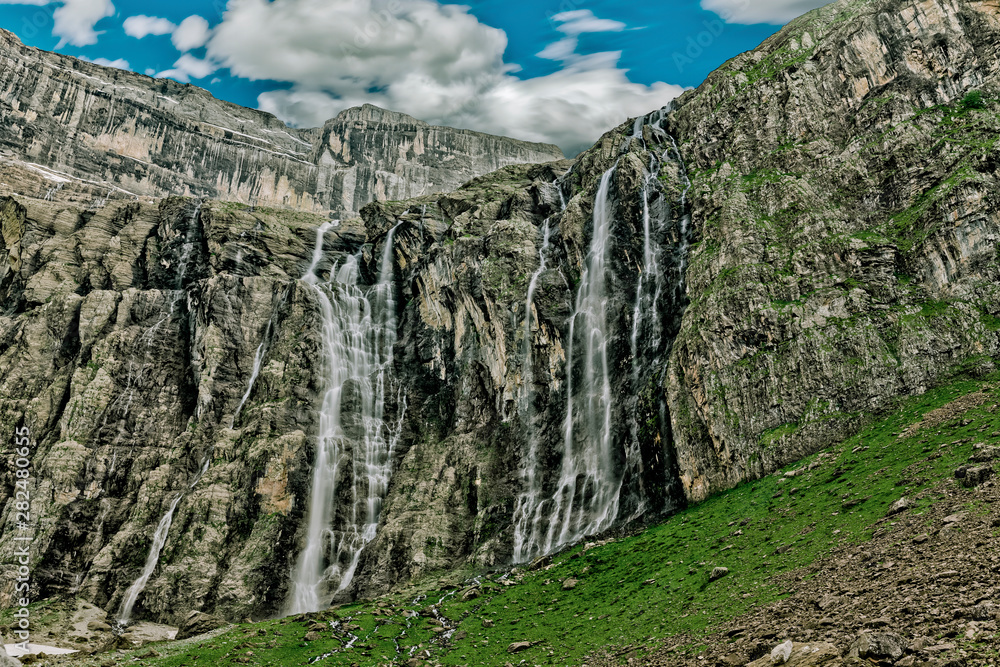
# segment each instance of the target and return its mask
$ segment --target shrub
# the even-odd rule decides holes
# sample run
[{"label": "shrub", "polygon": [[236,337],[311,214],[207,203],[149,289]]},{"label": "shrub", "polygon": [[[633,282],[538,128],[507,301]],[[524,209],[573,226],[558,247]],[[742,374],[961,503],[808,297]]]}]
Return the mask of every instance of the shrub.
[{"label": "shrub", "polygon": [[965,110],[973,110],[984,109],[986,105],[983,95],[980,91],[971,91],[960,101],[960,107]]}]

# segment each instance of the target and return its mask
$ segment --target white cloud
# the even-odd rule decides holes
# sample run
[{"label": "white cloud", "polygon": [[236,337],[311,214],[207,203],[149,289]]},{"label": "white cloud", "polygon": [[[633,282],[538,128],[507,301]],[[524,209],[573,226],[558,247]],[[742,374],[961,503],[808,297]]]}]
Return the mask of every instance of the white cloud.
[{"label": "white cloud", "polygon": [[113,60],[101,57],[93,59],[80,55],[82,56],[76,56],[81,60],[102,66],[125,70],[130,70],[130,65],[127,60],[120,58]]},{"label": "white cloud", "polygon": [[56,9],[53,15],[54,22],[53,35],[60,37],[58,48],[67,44],[78,46],[85,46],[97,43],[99,34],[95,29],[96,24],[102,19],[113,15],[115,10],[111,0],[65,0],[64,4]]},{"label": "white cloud", "polygon": [[292,82],[293,88],[261,94],[259,106],[298,126],[317,126],[346,108],[369,102],[432,122],[533,140],[555,142],[572,154],[592,144],[600,134],[628,118],[661,107],[683,90],[660,82],[652,86],[631,83],[618,65],[619,53],[577,54],[577,34],[625,30],[626,25],[597,18],[588,10],[565,12],[556,18],[565,37],[545,49],[545,57],[563,63],[562,71],[543,77],[522,80],[513,75],[519,68],[503,61],[508,39],[503,31],[483,24],[463,6],[439,4],[430,0],[230,0],[227,11],[208,44],[209,57],[237,75],[251,79],[271,79]]},{"label": "white cloud", "polygon": [[51,0],[0,0],[0,4],[9,4],[38,6],[59,5],[52,13],[54,25],[52,34],[60,38],[57,49],[66,45],[85,46],[97,43],[99,32],[95,30],[96,24],[102,19],[113,15],[115,10],[111,0],[59,0],[55,3]]},{"label": "white cloud", "polygon": [[199,48],[205,45],[210,37],[211,31],[208,21],[201,16],[193,15],[184,19],[176,28],[173,32],[172,41],[174,45],[179,51],[184,52]]},{"label": "white cloud", "polygon": [[218,65],[207,59],[204,60],[185,53],[174,64],[174,68],[160,72],[155,75],[158,78],[169,78],[174,79],[183,83],[187,83],[194,79],[204,79],[218,70]]},{"label": "white cloud", "polygon": [[123,26],[125,33],[135,38],[141,39],[148,35],[171,35],[171,40],[174,46],[183,53],[202,47],[206,44],[212,32],[209,22],[201,16],[196,15],[188,16],[178,26],[167,19],[142,15],[137,15],[125,19]]},{"label": "white cloud", "polygon": [[778,25],[784,24],[813,9],[829,4],[830,0],[701,0],[701,7],[717,14],[729,23],[750,25],[764,23]]},{"label": "white cloud", "polygon": [[123,23],[123,28],[126,34],[137,39],[141,39],[149,35],[159,36],[173,33],[177,26],[167,19],[142,15],[127,17]]},{"label": "white cloud", "polygon": [[563,24],[556,29],[568,35],[573,36],[585,33],[618,32],[625,30],[626,24],[616,21],[598,18],[589,10],[573,10],[554,15],[552,19]]},{"label": "white cloud", "polygon": [[576,54],[576,50],[578,46],[578,40],[574,37],[567,37],[548,45],[536,55],[541,58],[557,61],[562,61],[570,59]]}]

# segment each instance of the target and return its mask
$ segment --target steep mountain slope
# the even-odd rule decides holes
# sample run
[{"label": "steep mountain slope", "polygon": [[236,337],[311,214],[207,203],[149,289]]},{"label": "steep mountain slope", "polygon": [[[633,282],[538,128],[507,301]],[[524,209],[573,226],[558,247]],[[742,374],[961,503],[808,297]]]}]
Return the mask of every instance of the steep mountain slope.
[{"label": "steep mountain slope", "polygon": [[[1000,11],[992,3],[935,0],[838,1],[793,23],[757,50],[733,60],[666,112],[655,112],[613,130],[576,161],[505,167],[448,194],[373,204],[337,226],[320,215],[177,198],[154,204],[111,202],[104,207],[19,196],[2,203],[5,263],[0,281],[0,437],[28,425],[34,438],[39,522],[32,530],[38,596],[80,595],[115,614],[139,580],[136,617],[178,622],[193,608],[239,619],[385,591],[411,580],[463,576],[463,570],[528,562],[640,517],[652,518],[764,474],[849,436],[900,396],[921,393],[956,371],[991,372],[998,345],[996,137],[1000,135]],[[323,165],[370,144],[328,125],[310,157]],[[6,527],[11,525],[13,472],[0,489]],[[380,125],[387,115],[363,108],[343,120]]]},{"label": "steep mountain slope", "polygon": [[[399,209],[420,210],[452,229],[455,247],[428,236],[421,251],[404,250],[412,237],[400,230],[412,302],[401,321],[401,338],[412,341],[406,375],[423,365],[427,378],[414,382],[409,409],[433,425],[439,417],[456,430],[437,435],[455,461],[479,461],[447,436],[470,428],[462,412],[475,405],[479,442],[500,436],[488,455],[506,454],[507,490],[497,491],[496,478],[469,470],[467,483],[477,481],[478,525],[501,531],[487,553],[524,561],[560,545],[559,535],[579,536],[606,528],[599,514],[613,504],[618,521],[675,507],[761,476],[847,436],[900,395],[918,394],[958,369],[992,370],[998,345],[997,164],[1000,25],[994,5],[975,3],[914,3],[895,1],[834,3],[795,22],[761,47],[732,61],[677,103],[661,122],[657,114],[609,133],[556,184],[569,197],[563,210],[540,183],[473,210],[467,223],[449,197],[365,209],[366,224],[384,230],[396,223]],[[378,582],[398,579],[392,544],[433,541],[413,515],[394,509],[367,555]],[[587,301],[600,223],[610,214],[611,225],[604,300]],[[419,517],[455,516],[456,497],[425,513],[431,498],[402,485],[389,489],[388,508],[406,499]],[[589,345],[582,328],[604,357],[566,371],[574,350]],[[613,453],[599,465],[603,479],[575,460],[602,456],[608,441]],[[612,503],[596,503],[602,483],[618,494]],[[582,523],[567,532],[567,503]],[[456,407],[441,413],[442,387]],[[443,566],[460,545],[445,541]],[[597,327],[594,308],[608,319]]]},{"label": "steep mountain slope", "polygon": [[[201,88],[100,66],[23,46],[12,33],[0,30],[0,147],[10,159],[35,163],[138,196],[188,195],[312,211],[330,210],[338,217],[349,217],[370,201],[404,198],[451,190],[468,180],[510,164],[561,159],[559,148],[448,128],[434,127],[405,115],[370,107],[347,110],[321,129],[292,130],[272,115],[220,101]],[[23,194],[40,196],[39,192],[15,190]]]},{"label": "steep mountain slope", "polygon": [[775,468],[838,438],[897,394],[921,393],[944,373],[964,363],[991,366],[997,351],[998,279],[998,97],[1000,93],[1000,14],[993,3],[952,1],[882,2],[838,2],[798,19],[757,50],[734,59],[680,101],[671,121],[693,172],[692,204],[701,241],[692,253],[688,276],[692,301],[671,361],[670,391],[675,440],[686,495],[694,500]]}]

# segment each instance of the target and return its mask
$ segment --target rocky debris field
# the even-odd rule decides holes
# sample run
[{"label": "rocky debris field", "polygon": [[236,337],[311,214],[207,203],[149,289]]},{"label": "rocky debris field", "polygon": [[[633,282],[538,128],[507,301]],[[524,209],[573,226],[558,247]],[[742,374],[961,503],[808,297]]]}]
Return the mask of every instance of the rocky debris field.
[{"label": "rocky debris field", "polygon": [[[964,488],[960,479],[951,479],[923,492],[921,498],[931,501],[919,511],[906,510],[877,521],[871,541],[845,546],[809,566],[785,573],[776,579],[788,597],[719,625],[709,637],[677,636],[637,662],[649,665],[796,665],[892,665],[902,667],[968,667],[1000,664],[1000,486],[993,479],[973,488]],[[977,451],[973,462],[1000,460],[1000,448],[984,446]],[[687,650],[690,644],[704,645],[703,651],[679,653],[675,648],[679,643]],[[603,660],[592,665],[619,664],[618,660]]]}]

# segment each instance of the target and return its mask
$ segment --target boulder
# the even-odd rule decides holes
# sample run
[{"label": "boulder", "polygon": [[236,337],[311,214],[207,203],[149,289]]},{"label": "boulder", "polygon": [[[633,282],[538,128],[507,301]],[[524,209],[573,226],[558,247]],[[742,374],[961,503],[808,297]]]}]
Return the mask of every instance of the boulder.
[{"label": "boulder", "polygon": [[963,466],[955,471],[954,476],[964,488],[974,488],[979,486],[990,479],[993,475],[993,469],[989,466]]},{"label": "boulder", "polygon": [[790,659],[794,645],[791,640],[788,640],[773,649],[770,654],[770,659],[772,664],[786,664]]},{"label": "boulder", "polygon": [[969,461],[973,463],[988,463],[1000,459],[1000,447],[989,445],[980,444],[973,447],[973,453],[970,457]]},{"label": "boulder", "polygon": [[715,567],[712,571],[709,577],[709,581],[715,581],[724,577],[729,574],[729,569],[725,567]]},{"label": "boulder", "polygon": [[775,665],[784,665],[788,667],[813,667],[834,664],[841,654],[834,645],[825,642],[805,643],[800,643],[789,640],[773,648],[771,653],[751,663],[746,667],[771,667]]},{"label": "boulder", "polygon": [[21,661],[8,655],[2,644],[0,646],[0,667],[21,667]]},{"label": "boulder", "polygon": [[508,653],[514,654],[528,649],[532,647],[532,642],[524,641],[519,642],[515,642],[510,644],[507,649]]},{"label": "boulder", "polygon": [[176,639],[183,639],[195,636],[209,632],[227,624],[225,620],[199,611],[193,610],[187,616],[181,625],[177,632]]},{"label": "boulder", "polygon": [[904,512],[913,506],[913,502],[905,497],[903,497],[890,505],[887,512],[887,516],[890,516]]},{"label": "boulder", "polygon": [[895,661],[903,657],[907,644],[901,637],[893,633],[864,633],[849,647],[848,656],[872,659],[878,661],[886,660]]}]

